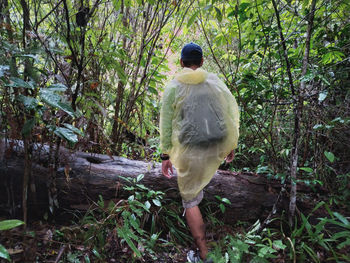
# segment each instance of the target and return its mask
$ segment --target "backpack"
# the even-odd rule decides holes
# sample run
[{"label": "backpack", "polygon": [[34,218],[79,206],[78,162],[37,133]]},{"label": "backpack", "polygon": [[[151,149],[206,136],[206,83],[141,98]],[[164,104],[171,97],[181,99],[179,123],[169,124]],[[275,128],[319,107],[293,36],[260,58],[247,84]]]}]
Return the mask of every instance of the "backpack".
[{"label": "backpack", "polygon": [[227,131],[221,107],[222,107],[216,95],[208,93],[208,88],[199,87],[199,91],[194,93],[190,96],[188,96],[184,99],[180,113],[181,118],[179,135],[178,139],[182,145],[195,146],[201,146],[205,147],[209,145],[221,142],[226,137]]}]

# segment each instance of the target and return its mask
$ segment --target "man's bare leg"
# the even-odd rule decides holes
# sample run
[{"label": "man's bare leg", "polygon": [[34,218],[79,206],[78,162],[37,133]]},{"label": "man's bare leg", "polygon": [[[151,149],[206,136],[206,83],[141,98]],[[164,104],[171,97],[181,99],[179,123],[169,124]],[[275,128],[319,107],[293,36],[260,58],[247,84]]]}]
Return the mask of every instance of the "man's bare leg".
[{"label": "man's bare leg", "polygon": [[186,209],[186,220],[196,244],[198,247],[200,251],[200,258],[205,259],[207,255],[208,251],[205,234],[205,227],[201,213],[198,206],[194,206],[194,207]]}]

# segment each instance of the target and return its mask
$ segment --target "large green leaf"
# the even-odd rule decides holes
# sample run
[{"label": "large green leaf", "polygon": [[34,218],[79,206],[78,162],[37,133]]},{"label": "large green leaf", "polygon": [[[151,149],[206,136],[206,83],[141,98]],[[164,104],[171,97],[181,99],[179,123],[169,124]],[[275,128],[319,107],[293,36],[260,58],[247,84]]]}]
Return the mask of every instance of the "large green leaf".
[{"label": "large green leaf", "polygon": [[66,128],[61,127],[57,127],[54,131],[55,134],[63,139],[69,141],[67,142],[76,143],[78,142],[78,138],[76,134],[71,130]]},{"label": "large green leaf", "polygon": [[151,203],[148,201],[146,201],[144,205],[145,205],[145,206],[149,211],[150,206],[151,208]]},{"label": "large green leaf", "polygon": [[54,89],[42,89],[40,92],[40,97],[43,101],[43,102],[52,107],[63,110],[65,112],[70,115],[70,116],[75,117],[75,113],[71,106],[69,104],[62,102],[62,96],[54,92],[55,90],[56,92],[57,88],[52,88]]},{"label": "large green leaf", "polygon": [[64,123],[63,125],[67,128],[79,135],[84,136],[84,133],[82,131],[70,124]]},{"label": "large green leaf", "polygon": [[19,54],[17,55],[16,56],[16,57],[31,58],[35,60],[35,62],[39,62],[38,56],[33,54]]},{"label": "large green leaf", "polygon": [[335,158],[334,154],[331,152],[325,151],[324,154],[328,160],[332,163],[334,162]]},{"label": "large green leaf", "polygon": [[3,258],[9,261],[11,260],[9,254],[6,249],[7,248],[3,247],[0,243],[0,258]]},{"label": "large green leaf", "polygon": [[41,91],[40,89],[40,97],[43,101],[45,103],[50,106],[54,107],[55,108],[59,108],[61,107],[57,104],[60,102],[61,98],[61,96],[50,90],[46,89],[42,89]]},{"label": "large green leaf", "polygon": [[57,84],[53,84],[48,87],[48,89],[50,89],[52,91],[66,91],[67,89],[67,87],[63,84],[59,83],[55,83]]},{"label": "large green leaf", "polygon": [[72,106],[68,104],[63,102],[58,102],[57,105],[58,103],[58,108],[62,110],[68,114],[72,117],[75,117],[75,113],[72,107],[70,107]]},{"label": "large green leaf", "polygon": [[222,198],[221,201],[227,204],[231,204],[231,201],[230,200],[226,198]]},{"label": "large green leaf", "polygon": [[36,108],[38,104],[38,103],[37,99],[36,99],[32,97],[25,96],[21,94],[17,97],[18,101],[19,101],[23,104],[26,110],[32,110]]},{"label": "large green leaf", "polygon": [[313,171],[313,169],[309,167],[300,167],[299,169],[309,173],[312,173]]},{"label": "large green leaf", "polygon": [[118,228],[118,230],[117,231],[119,236],[123,238],[136,255],[137,257],[141,257],[141,253],[140,252],[136,247],[132,240],[131,240],[130,236],[134,236],[133,235],[130,229],[124,226],[122,228]]},{"label": "large green leaf", "polygon": [[136,181],[139,182],[144,178],[144,174],[139,174],[137,177]]},{"label": "large green leaf", "polygon": [[283,244],[282,240],[277,240],[273,241],[273,247],[276,249],[282,249],[282,250],[286,248],[286,245]]},{"label": "large green leaf", "polygon": [[157,199],[152,199],[152,202],[157,206],[161,207],[162,206],[160,201]]},{"label": "large green leaf", "polygon": [[31,82],[27,82],[22,79],[14,77],[11,77],[10,79],[12,82],[13,83],[6,85],[12,87],[25,88],[30,89],[34,89],[34,87],[32,83]]},{"label": "large green leaf", "polygon": [[16,219],[11,219],[13,220],[6,220],[0,221],[0,231],[3,230],[8,230],[19,226],[24,224],[24,222]]}]

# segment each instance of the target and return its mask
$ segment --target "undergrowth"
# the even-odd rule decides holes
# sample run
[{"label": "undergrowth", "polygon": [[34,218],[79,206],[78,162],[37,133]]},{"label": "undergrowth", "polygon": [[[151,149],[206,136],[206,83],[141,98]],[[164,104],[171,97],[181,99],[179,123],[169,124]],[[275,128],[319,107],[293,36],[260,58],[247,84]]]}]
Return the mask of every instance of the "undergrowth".
[{"label": "undergrowth", "polygon": [[[30,262],[130,262],[186,262],[186,254],[190,248],[194,247],[182,213],[181,204],[174,200],[166,199],[165,193],[150,189],[142,184],[143,174],[134,179],[124,178],[125,183],[122,189],[128,193],[128,198],[111,201],[103,200],[102,195],[77,223],[56,229],[45,227],[45,231],[28,231],[18,234],[36,245],[30,249],[36,249],[35,255]],[[228,199],[217,196],[216,204],[203,202],[202,209],[207,226],[208,243],[211,251],[209,256],[216,263],[240,263],[291,262],[295,263],[304,262],[350,262],[350,224],[348,219],[339,213],[333,212],[325,202],[319,202],[309,215],[300,214],[296,219],[293,227],[288,226],[283,214],[273,220],[272,226],[259,231],[260,227],[259,220],[251,226],[246,222],[238,222],[234,227],[226,225],[220,220],[218,215],[225,212],[229,203]],[[14,235],[5,231],[4,239],[0,238],[0,243],[4,246],[15,246],[5,237]],[[314,213],[321,208],[327,212],[327,216],[315,218]]]}]

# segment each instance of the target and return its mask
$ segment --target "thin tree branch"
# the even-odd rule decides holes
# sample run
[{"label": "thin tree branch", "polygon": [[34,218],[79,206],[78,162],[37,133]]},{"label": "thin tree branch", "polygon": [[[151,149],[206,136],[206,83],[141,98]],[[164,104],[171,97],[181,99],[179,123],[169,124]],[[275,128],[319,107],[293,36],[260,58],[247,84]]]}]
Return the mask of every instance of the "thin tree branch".
[{"label": "thin tree branch", "polygon": [[279,31],[280,39],[281,45],[282,43],[283,55],[285,60],[287,73],[288,77],[289,83],[293,97],[296,102],[296,98],[294,98],[295,94],[295,89],[291,72],[291,67],[288,56],[285,40],[282,29],[280,19],[279,13],[276,2],[275,0],[272,0],[276,16],[278,29]]},{"label": "thin tree branch", "polygon": [[62,2],[64,0],[60,0],[51,11],[44,16],[40,21],[35,24],[35,29],[37,30],[40,24],[55,11]]},{"label": "thin tree branch", "polygon": [[[300,132],[300,124],[302,113],[303,102],[303,98],[302,94],[305,88],[305,82],[303,79],[300,84],[298,99],[298,101],[294,111],[295,111],[294,135],[292,155],[291,170],[291,189],[290,193],[289,216],[289,222],[292,226],[296,207],[296,200],[297,186],[296,186],[298,159],[299,136]],[[312,0],[311,7],[311,11],[308,17],[308,24],[306,40],[305,45],[305,50],[303,60],[302,70],[302,74],[301,79],[306,75],[309,61],[310,45],[313,26],[314,17],[316,2],[316,0]]]}]

